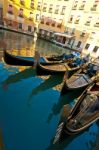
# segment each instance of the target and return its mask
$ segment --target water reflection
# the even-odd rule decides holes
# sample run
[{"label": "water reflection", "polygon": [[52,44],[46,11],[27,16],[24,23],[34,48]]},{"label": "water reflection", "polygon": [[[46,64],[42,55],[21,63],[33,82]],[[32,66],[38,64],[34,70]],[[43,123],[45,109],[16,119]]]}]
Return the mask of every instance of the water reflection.
[{"label": "water reflection", "polygon": [[52,117],[56,116],[57,115],[61,112],[61,110],[65,104],[71,103],[71,102],[75,100],[73,99],[76,99],[82,92],[82,90],[77,91],[79,92],[74,91],[63,96],[60,96],[58,102],[54,104],[52,108],[51,107],[51,112],[48,117],[47,123],[49,123],[51,121]]},{"label": "water reflection", "polygon": [[51,88],[52,88],[57,85],[61,83],[63,79],[63,77],[59,75],[54,75],[52,76],[51,76],[47,79],[42,82],[44,83],[42,83],[34,89],[32,91],[30,95],[29,101],[29,105],[31,103],[32,99],[32,97],[40,92],[42,92]]},{"label": "water reflection", "polygon": [[11,84],[16,83],[24,79],[25,79],[36,76],[36,70],[31,67],[29,68],[28,68],[22,71],[15,74],[10,75],[5,81],[4,80],[2,84],[4,88],[5,87],[6,87]]},{"label": "water reflection", "polygon": [[[63,48],[57,46],[49,42],[43,41],[45,40],[37,39],[36,44],[34,41],[32,36],[29,36],[16,33],[8,31],[0,30],[0,40],[2,41],[4,40],[7,44],[7,49],[18,49],[16,50],[26,49],[28,47],[30,49],[34,49],[35,46],[35,49],[39,51],[42,55],[47,55],[60,54],[65,53],[63,52],[70,53],[70,50]],[[2,46],[0,46],[0,51],[2,48]]]}]

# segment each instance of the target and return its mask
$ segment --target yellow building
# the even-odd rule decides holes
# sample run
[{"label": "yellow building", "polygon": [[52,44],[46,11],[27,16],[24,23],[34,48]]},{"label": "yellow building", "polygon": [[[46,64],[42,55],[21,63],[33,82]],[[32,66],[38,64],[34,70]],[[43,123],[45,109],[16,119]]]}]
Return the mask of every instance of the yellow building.
[{"label": "yellow building", "polygon": [[[48,40],[53,38],[53,33],[55,32],[64,33],[68,35],[72,36],[75,38],[71,38],[65,41],[65,47],[66,47],[81,51],[85,54],[89,54],[95,57],[99,56],[99,0],[47,0],[0,0],[0,24],[4,24],[4,27],[13,29],[19,31],[23,32],[27,32],[33,35],[33,33],[38,27],[39,31],[39,35],[40,37],[48,39]],[[64,42],[64,39],[61,35],[60,37],[56,38],[62,42]]]},{"label": "yellow building", "polygon": [[33,33],[35,25],[36,18],[36,14],[37,0],[4,0],[3,7],[3,17],[4,27],[7,28],[13,29],[17,31],[24,32]]}]

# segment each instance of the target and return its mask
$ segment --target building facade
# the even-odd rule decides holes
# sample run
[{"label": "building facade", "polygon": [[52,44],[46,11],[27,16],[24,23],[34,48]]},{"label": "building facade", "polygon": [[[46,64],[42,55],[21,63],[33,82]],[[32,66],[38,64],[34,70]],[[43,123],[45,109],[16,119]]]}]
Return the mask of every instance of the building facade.
[{"label": "building facade", "polygon": [[[83,51],[84,54],[89,54],[95,57],[99,56],[99,0],[49,0],[0,0],[0,25],[4,25],[4,27],[13,29],[18,31],[25,32],[32,34],[35,32],[33,31],[38,31],[40,37],[44,38],[49,40],[54,38],[52,34],[57,32],[61,33],[64,33],[71,36],[75,36],[73,37],[75,38],[69,39],[65,42],[66,46],[72,49]],[[64,42],[64,40],[62,41],[63,37],[58,37],[56,38],[62,42]]]}]

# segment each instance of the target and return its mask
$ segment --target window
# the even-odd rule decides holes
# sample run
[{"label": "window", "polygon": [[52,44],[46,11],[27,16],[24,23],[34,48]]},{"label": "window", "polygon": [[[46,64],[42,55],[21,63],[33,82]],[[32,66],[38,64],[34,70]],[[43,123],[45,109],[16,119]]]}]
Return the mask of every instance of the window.
[{"label": "window", "polygon": [[9,5],[8,9],[8,13],[11,14],[13,14],[13,6],[11,5]]},{"label": "window", "polygon": [[82,3],[80,7],[79,6],[79,10],[84,10],[85,5],[86,1],[82,1]]},{"label": "window", "polygon": [[75,34],[75,28],[72,28],[71,34],[73,34],[71,35]]},{"label": "window", "polygon": [[30,12],[29,19],[31,21],[33,21],[33,14],[34,13]]},{"label": "window", "polygon": [[93,26],[98,27],[99,27],[99,19],[98,17],[95,25]]},{"label": "window", "polygon": [[22,29],[22,23],[19,23],[19,29]]},{"label": "window", "polygon": [[31,0],[30,6],[33,10],[34,8],[34,0]]},{"label": "window", "polygon": [[43,11],[44,12],[46,12],[47,6],[46,2],[45,4],[44,2]]},{"label": "window", "polygon": [[86,30],[83,30],[80,36],[83,37],[85,37],[86,33]]},{"label": "window", "polygon": [[41,2],[38,2],[37,10],[39,10],[40,12],[41,8]]},{"label": "window", "polygon": [[72,10],[76,10],[77,8],[78,1],[75,1],[75,2],[73,6]]},{"label": "window", "polygon": [[88,49],[90,45],[90,44],[87,43],[85,47],[86,50],[88,50]]},{"label": "window", "polygon": [[23,19],[23,9],[20,8],[19,13],[19,17],[22,17]]},{"label": "window", "polygon": [[28,31],[31,32],[32,28],[29,24],[28,29]]},{"label": "window", "polygon": [[25,4],[24,0],[20,0],[20,4],[23,5]]},{"label": "window", "polygon": [[93,50],[93,52],[95,52],[96,53],[99,48],[98,46],[95,46]]},{"label": "window", "polygon": [[8,26],[12,26],[13,22],[12,24],[12,20],[8,20]]},{"label": "window", "polygon": [[59,5],[56,5],[55,14],[58,14],[59,10]]},{"label": "window", "polygon": [[50,4],[49,11],[49,13],[52,13],[53,9],[53,4]]},{"label": "window", "polygon": [[50,25],[51,21],[51,19],[52,18],[48,17],[46,23],[46,25]]},{"label": "window", "polygon": [[73,19],[73,15],[71,15],[69,21],[67,22],[72,23]]},{"label": "window", "polygon": [[54,18],[54,20],[53,20],[51,25],[53,26],[51,27],[55,27],[56,21],[55,22],[56,18]]},{"label": "window", "polygon": [[92,32],[90,38],[90,39],[94,39],[96,36],[97,35],[96,32]]},{"label": "window", "polygon": [[90,26],[90,25],[92,18],[93,17],[89,16],[85,24],[85,25]]},{"label": "window", "polygon": [[92,7],[91,6],[91,11],[96,11],[97,7],[99,4],[99,0],[95,0],[95,1]]},{"label": "window", "polygon": [[63,27],[62,26],[63,20],[61,19],[59,19],[59,22],[57,26],[59,28]]},{"label": "window", "polygon": [[67,43],[68,44],[70,45],[72,40],[70,38]]},{"label": "window", "polygon": [[63,6],[62,8],[61,15],[65,15],[66,6]]},{"label": "window", "polygon": [[44,16],[42,16],[41,19],[41,24],[44,24]]},{"label": "window", "polygon": [[77,45],[77,48],[80,48],[81,42],[80,40]]},{"label": "window", "polygon": [[40,15],[38,14],[36,14],[36,21],[39,21],[40,19]]},{"label": "window", "polygon": [[76,21],[75,19],[75,24],[79,24],[80,18],[82,16],[77,16]]}]

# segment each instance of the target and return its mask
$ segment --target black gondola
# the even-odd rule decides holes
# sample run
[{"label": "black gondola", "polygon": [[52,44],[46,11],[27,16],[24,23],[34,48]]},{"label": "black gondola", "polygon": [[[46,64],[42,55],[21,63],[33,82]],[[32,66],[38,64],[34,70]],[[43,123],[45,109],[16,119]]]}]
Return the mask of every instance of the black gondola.
[{"label": "black gondola", "polygon": [[78,52],[73,52],[69,54],[62,53],[64,54],[60,55],[55,55],[48,57],[45,58],[49,61],[62,61],[60,60],[66,61],[72,59],[76,57],[80,57],[80,53]]},{"label": "black gondola", "polygon": [[93,63],[91,63],[87,64],[85,68],[83,67],[74,74],[69,78],[67,80],[67,77],[64,81],[64,83],[61,91],[61,95],[66,94],[66,93],[71,91],[74,90],[81,89],[86,87],[93,82],[94,82],[94,81],[97,76],[97,74],[99,70],[99,65],[95,62]]},{"label": "black gondola", "polygon": [[58,64],[49,65],[49,64],[45,66],[46,65],[44,65],[39,62],[38,61],[37,70],[37,74],[41,75],[44,74],[46,75],[51,74],[51,75],[54,74],[64,74],[66,72],[68,74],[68,78],[69,77],[78,70],[79,70],[82,65],[84,65],[85,62],[86,64],[86,60],[83,58],[77,58],[73,59],[71,61],[71,59],[65,62],[62,62]]},{"label": "black gondola", "polygon": [[84,90],[84,92],[76,99],[76,103],[72,109],[72,106],[68,104],[66,105],[64,105],[63,110],[59,124],[57,129],[55,138],[54,139],[54,144],[63,140],[63,137],[64,139],[66,135],[72,135],[77,134],[82,131],[86,129],[95,122],[99,119],[99,82],[95,82],[91,84]]},{"label": "black gondola", "polygon": [[[33,66],[34,64],[35,58],[33,57],[17,56],[13,55],[7,52],[7,50],[4,50],[4,60],[7,64],[11,65],[22,66]],[[61,62],[59,61],[49,61],[44,57],[40,57],[40,63],[44,65],[50,64],[50,65],[54,63],[56,64]]]}]

